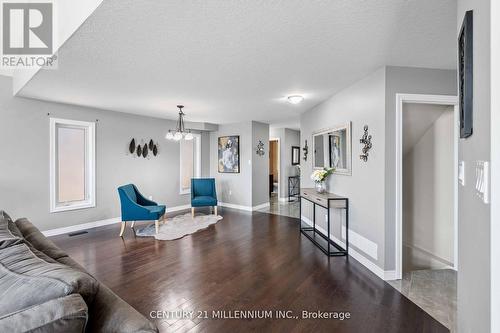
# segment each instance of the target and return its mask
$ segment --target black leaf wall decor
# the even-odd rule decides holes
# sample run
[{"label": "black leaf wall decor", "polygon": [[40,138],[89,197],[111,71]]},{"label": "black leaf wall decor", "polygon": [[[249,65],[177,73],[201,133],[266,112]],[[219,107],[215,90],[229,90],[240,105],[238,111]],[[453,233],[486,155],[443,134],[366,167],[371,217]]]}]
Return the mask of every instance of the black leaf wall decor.
[{"label": "black leaf wall decor", "polygon": [[146,140],[142,139],[137,140],[133,137],[128,144],[128,150],[133,156],[135,154],[139,157],[147,158],[148,154],[150,156],[149,160],[152,156],[157,156],[159,153],[159,145],[153,141],[153,139]]},{"label": "black leaf wall decor", "polygon": [[129,147],[129,151],[132,155],[133,154],[136,148],[135,140],[133,137],[131,141],[130,142]]}]

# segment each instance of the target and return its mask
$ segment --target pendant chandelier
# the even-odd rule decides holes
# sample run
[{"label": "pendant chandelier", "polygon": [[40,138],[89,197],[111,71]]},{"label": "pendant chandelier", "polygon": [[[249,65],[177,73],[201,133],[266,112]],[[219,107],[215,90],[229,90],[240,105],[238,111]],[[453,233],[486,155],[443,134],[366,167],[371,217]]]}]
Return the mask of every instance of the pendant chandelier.
[{"label": "pendant chandelier", "polygon": [[190,130],[186,130],[184,124],[184,119],[185,113],[181,110],[185,107],[182,105],[177,105],[177,108],[179,108],[179,118],[177,124],[176,130],[168,130],[168,132],[165,137],[169,140],[179,141],[183,138],[186,140],[191,140],[193,139],[193,135]]}]

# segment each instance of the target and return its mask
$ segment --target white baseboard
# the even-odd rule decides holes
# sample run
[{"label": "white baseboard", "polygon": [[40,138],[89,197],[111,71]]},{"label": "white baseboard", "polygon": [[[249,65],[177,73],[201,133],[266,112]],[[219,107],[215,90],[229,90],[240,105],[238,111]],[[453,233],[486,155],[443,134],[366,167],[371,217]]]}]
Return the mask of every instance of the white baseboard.
[{"label": "white baseboard", "polygon": [[270,202],[266,202],[266,203],[252,207],[253,211],[259,210],[270,206]]},{"label": "white baseboard", "polygon": [[248,206],[238,205],[229,203],[219,202],[219,206],[224,207],[241,210],[248,211],[252,211],[252,207]]},{"label": "white baseboard", "polygon": [[[121,217],[116,217],[112,218],[86,223],[70,226],[42,231],[43,234],[48,237],[63,234],[84,230],[112,224],[121,222]],[[183,205],[167,208],[165,212],[169,213],[184,210],[191,208],[191,205]]]},{"label": "white baseboard", "polygon": [[48,237],[63,234],[89,229],[93,228],[112,224],[121,222],[121,218],[119,217],[112,218],[81,224],[65,227],[42,231],[43,234]]},{"label": "white baseboard", "polygon": [[270,206],[270,204],[269,202],[259,205],[251,207],[252,206],[246,206],[233,204],[229,203],[219,202],[219,204],[220,206],[229,208],[241,210],[246,211],[254,211],[265,208]]},{"label": "white baseboard", "polygon": [[[384,280],[392,280],[396,279],[396,274],[395,270],[385,271],[370,260],[364,255],[355,250],[351,245],[355,246],[364,252],[365,249],[368,255],[377,260],[378,256],[377,253],[377,244],[354,232],[350,229],[349,233],[350,245],[348,251],[349,255],[355,259],[371,271],[380,278]],[[331,234],[330,236],[335,242],[344,247],[345,247],[345,242]],[[313,222],[306,217],[302,215],[302,221],[312,226]],[[316,228],[321,232],[326,235],[328,232],[316,224]],[[345,237],[345,227],[342,225],[342,237]]]}]

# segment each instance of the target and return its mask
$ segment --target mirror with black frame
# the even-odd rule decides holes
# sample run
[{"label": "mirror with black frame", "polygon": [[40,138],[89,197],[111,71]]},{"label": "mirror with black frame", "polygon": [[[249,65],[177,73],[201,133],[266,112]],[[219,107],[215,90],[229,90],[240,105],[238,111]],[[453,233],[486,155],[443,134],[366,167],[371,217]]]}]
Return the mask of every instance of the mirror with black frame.
[{"label": "mirror with black frame", "polygon": [[341,126],[331,128],[313,133],[313,169],[331,168],[335,168],[334,173],[350,175],[351,173],[351,124],[350,122]]}]

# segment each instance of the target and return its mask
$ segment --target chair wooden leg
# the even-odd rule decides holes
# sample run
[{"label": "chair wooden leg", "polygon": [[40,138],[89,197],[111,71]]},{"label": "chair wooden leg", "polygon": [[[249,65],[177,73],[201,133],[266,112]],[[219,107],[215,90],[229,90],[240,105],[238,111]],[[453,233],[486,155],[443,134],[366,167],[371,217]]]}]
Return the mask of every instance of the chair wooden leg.
[{"label": "chair wooden leg", "polygon": [[131,226],[131,228],[134,228],[135,221],[132,221]]},{"label": "chair wooden leg", "polygon": [[214,215],[218,215],[217,210],[217,206],[214,206]]},{"label": "chair wooden leg", "polygon": [[157,220],[155,220],[155,229],[157,235],[159,232],[159,221]]},{"label": "chair wooden leg", "polygon": [[124,220],[121,225],[121,228],[119,236],[122,237],[123,237],[124,231],[125,231],[126,223]]},{"label": "chair wooden leg", "polygon": [[191,210],[192,218],[194,218],[194,207],[192,207]]}]

